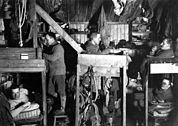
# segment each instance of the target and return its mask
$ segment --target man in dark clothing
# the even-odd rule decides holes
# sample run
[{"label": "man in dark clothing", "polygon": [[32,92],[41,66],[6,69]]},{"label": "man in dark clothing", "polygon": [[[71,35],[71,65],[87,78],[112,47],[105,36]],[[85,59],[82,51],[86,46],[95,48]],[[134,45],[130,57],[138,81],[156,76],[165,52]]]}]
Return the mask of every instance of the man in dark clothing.
[{"label": "man in dark clothing", "polygon": [[159,102],[157,103],[162,102],[160,103],[165,102],[172,102],[173,100],[172,84],[170,80],[167,78],[163,78],[162,82],[161,83],[161,87],[159,88],[154,88],[156,89],[149,88],[149,102]]},{"label": "man in dark clothing", "polygon": [[102,51],[101,51],[99,46],[101,39],[101,35],[99,33],[95,32],[93,32],[90,36],[89,40],[85,43],[85,47],[87,55],[88,54],[104,54],[115,53],[122,52],[119,50],[109,49],[105,49]]},{"label": "man in dark clothing", "polygon": [[45,39],[47,40],[47,45],[49,49],[47,53],[43,53],[43,58],[45,59],[48,66],[49,74],[48,92],[48,93],[56,98],[58,97],[58,95],[60,96],[61,104],[60,112],[63,113],[65,113],[66,99],[65,85],[65,81],[66,75],[65,77],[66,72],[66,68],[64,60],[64,50],[60,43],[56,41],[56,38],[54,33],[50,32],[45,35]]},{"label": "man in dark clothing", "polygon": [[161,47],[159,52],[158,50],[158,52],[155,56],[148,58],[144,59],[144,60],[140,67],[140,70],[142,77],[145,77],[148,73],[147,74],[148,70],[149,61],[150,61],[157,58],[173,58],[174,56],[174,54],[172,46],[172,39],[168,38],[165,38],[161,44],[160,45]]},{"label": "man in dark clothing", "polygon": [[165,38],[161,44],[161,49],[160,53],[156,55],[156,58],[173,58],[174,56],[174,54],[172,46],[172,39],[168,38]]},{"label": "man in dark clothing", "polygon": [[1,92],[0,95],[0,126],[14,126],[14,123],[13,118],[10,112],[10,104],[9,104],[7,99],[5,95]]}]

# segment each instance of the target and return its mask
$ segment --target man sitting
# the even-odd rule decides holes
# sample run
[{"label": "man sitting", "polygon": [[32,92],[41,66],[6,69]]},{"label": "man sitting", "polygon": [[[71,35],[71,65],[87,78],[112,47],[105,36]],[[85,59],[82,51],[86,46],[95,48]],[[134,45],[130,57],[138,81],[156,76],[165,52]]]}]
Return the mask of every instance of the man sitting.
[{"label": "man sitting", "polygon": [[172,39],[168,38],[165,38],[161,44],[159,45],[161,46],[160,50],[155,51],[157,52],[157,53],[150,57],[150,56],[143,61],[140,67],[140,71],[142,79],[146,76],[147,76],[148,72],[147,74],[148,71],[147,68],[149,68],[148,65],[149,65],[149,61],[150,61],[157,58],[173,58],[174,56],[174,54],[172,46]]},{"label": "man sitting", "polygon": [[85,46],[84,49],[85,49],[87,54],[104,54],[117,53],[121,52],[121,50],[109,49],[110,48],[106,49],[105,49],[101,51],[100,47],[99,46],[99,45],[101,41],[101,37],[100,33],[96,32],[95,32],[91,33],[91,34],[88,41],[86,42],[84,46]]},{"label": "man sitting", "polygon": [[160,45],[161,45],[161,49],[160,53],[156,55],[156,58],[170,58],[174,57],[174,55],[172,45],[172,39],[168,38],[165,38]]},{"label": "man sitting", "polygon": [[160,88],[152,89],[150,88],[148,91],[148,96],[149,108],[148,110],[151,116],[156,117],[167,118],[171,111],[174,109],[172,104],[173,100],[173,96],[172,87],[171,88],[172,84],[171,81],[167,78],[163,78],[161,85],[161,87]]},{"label": "man sitting", "polygon": [[173,100],[173,94],[171,86],[173,85],[169,79],[167,78],[163,78],[161,85],[161,87],[159,88],[154,89],[150,88],[149,91],[149,99],[148,99],[150,103],[159,103],[172,102]]}]

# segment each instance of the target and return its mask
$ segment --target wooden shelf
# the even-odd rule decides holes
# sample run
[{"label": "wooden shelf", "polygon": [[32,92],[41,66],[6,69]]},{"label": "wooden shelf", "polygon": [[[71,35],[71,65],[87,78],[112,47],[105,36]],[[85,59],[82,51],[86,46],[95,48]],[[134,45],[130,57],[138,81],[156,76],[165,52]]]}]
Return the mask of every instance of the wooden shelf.
[{"label": "wooden shelf", "polygon": [[138,32],[132,31],[132,36],[148,36],[151,32],[150,31],[148,32],[149,31],[145,32]]},{"label": "wooden shelf", "polygon": [[22,60],[4,60],[0,59],[0,71],[3,72],[41,72],[46,70],[45,61],[42,59],[38,59]]}]

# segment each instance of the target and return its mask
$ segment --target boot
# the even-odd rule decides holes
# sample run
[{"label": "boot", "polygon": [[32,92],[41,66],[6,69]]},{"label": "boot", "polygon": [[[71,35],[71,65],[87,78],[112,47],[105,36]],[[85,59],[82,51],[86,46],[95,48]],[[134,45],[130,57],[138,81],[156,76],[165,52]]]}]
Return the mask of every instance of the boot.
[{"label": "boot", "polygon": [[57,115],[64,115],[65,113],[66,100],[66,96],[62,96],[60,97],[61,101],[61,108],[60,109],[55,111],[54,114]]}]

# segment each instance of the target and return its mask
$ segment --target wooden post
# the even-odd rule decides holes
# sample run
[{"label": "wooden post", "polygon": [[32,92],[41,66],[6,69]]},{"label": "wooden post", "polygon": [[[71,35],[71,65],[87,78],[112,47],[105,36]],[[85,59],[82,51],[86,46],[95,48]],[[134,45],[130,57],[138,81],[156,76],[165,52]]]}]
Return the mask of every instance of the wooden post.
[{"label": "wooden post", "polygon": [[147,77],[145,88],[145,126],[148,126],[148,79]]},{"label": "wooden post", "polygon": [[132,42],[132,22],[131,22],[127,25],[129,25],[129,42]]},{"label": "wooden post", "polygon": [[[125,126],[126,126],[126,91],[127,81],[128,77],[127,79],[127,74],[126,70],[127,66],[125,66],[123,68],[123,111],[122,122],[123,120],[122,125]],[[126,65],[126,63],[124,64]]]},{"label": "wooden post", "polygon": [[77,53],[81,53],[83,50],[77,43],[72,37],[71,39],[71,36],[66,33],[57,23],[58,22],[56,22],[50,17],[48,13],[43,10],[40,6],[36,4],[36,11],[47,23],[55,29],[57,33],[65,39],[77,52]]},{"label": "wooden post", "polygon": [[33,48],[38,48],[38,44],[37,40],[38,34],[37,25],[37,21],[36,12],[34,18],[35,18],[33,24],[34,22],[33,27]]},{"label": "wooden post", "polygon": [[36,0],[31,0],[29,1],[29,5],[30,11],[29,9],[30,13],[30,19],[31,17],[30,21],[32,22],[32,27],[31,25],[32,29],[33,43],[33,47],[36,48],[38,47],[37,38],[38,31],[37,28],[37,19],[35,6],[36,4]]},{"label": "wooden post", "polygon": [[20,85],[20,73],[16,73],[16,79],[17,77],[16,82],[17,83],[15,84]]},{"label": "wooden post", "polygon": [[76,92],[76,112],[75,116],[76,114],[75,119],[75,126],[78,126],[79,122],[79,103],[80,105],[79,100],[79,95],[80,87],[80,83],[79,85],[80,81],[79,83],[80,73],[79,75],[80,67],[78,63],[77,68],[77,79],[76,77],[77,81],[76,79],[77,86],[75,87],[77,87]]},{"label": "wooden post", "polygon": [[43,116],[44,114],[43,122],[43,126],[47,126],[47,109],[46,96],[46,74],[44,70],[42,73],[41,71],[42,85],[43,99]]}]

